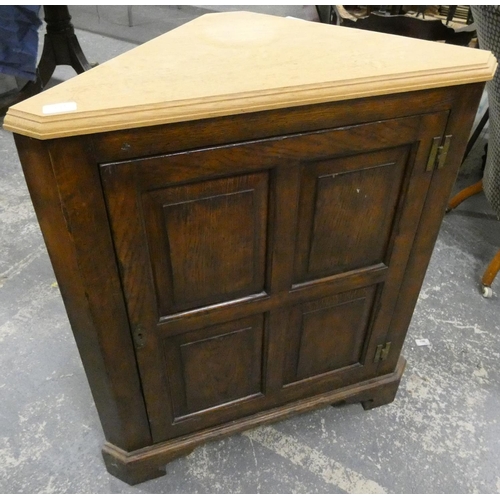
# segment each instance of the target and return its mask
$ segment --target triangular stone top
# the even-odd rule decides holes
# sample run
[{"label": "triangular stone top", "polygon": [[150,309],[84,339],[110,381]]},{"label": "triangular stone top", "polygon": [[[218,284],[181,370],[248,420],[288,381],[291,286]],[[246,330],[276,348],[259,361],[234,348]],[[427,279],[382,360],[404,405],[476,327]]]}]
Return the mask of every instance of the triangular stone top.
[{"label": "triangular stone top", "polygon": [[244,12],[231,12],[205,15],[42,93],[11,107],[3,123],[6,129],[40,139],[55,138],[273,109],[484,81],[491,79],[496,68],[496,61],[491,52],[390,35],[287,18]]}]

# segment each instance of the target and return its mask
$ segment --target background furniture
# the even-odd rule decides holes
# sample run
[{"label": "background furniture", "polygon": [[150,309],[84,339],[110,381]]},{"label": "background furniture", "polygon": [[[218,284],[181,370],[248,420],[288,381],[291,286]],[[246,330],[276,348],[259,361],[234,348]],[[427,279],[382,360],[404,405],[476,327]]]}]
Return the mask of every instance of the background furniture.
[{"label": "background furniture", "polygon": [[[457,194],[450,202],[448,210],[455,208],[463,201],[469,197],[483,190],[489,202],[500,218],[500,77],[497,73],[493,79],[486,86],[489,103],[489,114],[484,117],[478,128],[485,125],[485,121],[489,118],[489,137],[486,163],[482,180]],[[500,53],[500,11],[498,6],[472,6],[472,10],[477,29],[479,43],[482,48],[489,50],[498,57]],[[500,249],[493,258],[484,273],[481,280],[483,297],[492,297],[492,284],[500,268]]]},{"label": "background furniture", "polygon": [[[203,17],[10,109],[3,126],[13,131],[23,168],[106,436],[103,454],[109,472],[132,484],[164,474],[161,466],[204,442],[331,403],[360,402],[368,409],[393,401],[405,364],[401,349],[485,81],[491,77],[497,63],[488,52],[405,39],[399,44],[386,35],[250,13],[228,13]],[[338,61],[330,59],[339,45],[346,47]]]},{"label": "background furniture", "polygon": [[[487,198],[499,218],[500,216],[500,103],[500,77],[497,72],[494,78],[487,86],[489,105],[489,135],[488,150],[483,180],[483,188]],[[498,6],[473,6],[472,11],[476,24],[480,47],[490,51],[498,57],[500,53],[500,11]],[[491,296],[491,285],[500,267],[500,249],[487,267],[482,279],[483,291],[484,296]]]},{"label": "background furniture", "polygon": [[352,15],[349,11],[353,6],[330,6],[325,5],[316,7],[321,22],[360,29],[369,30],[428,40],[441,41],[452,44],[467,46],[475,35],[475,27],[470,25],[472,21],[469,6],[464,14],[463,7],[459,10],[460,16],[460,25],[454,23],[454,28],[450,24],[457,14],[457,6],[436,6],[434,15],[430,16],[425,14],[426,10],[429,6],[403,6],[399,5],[385,6],[354,6],[362,14]]},{"label": "background furniture", "polygon": [[28,81],[20,91],[10,95],[0,96],[0,116],[6,113],[7,109],[14,104],[34,95],[44,89],[48,83],[57,65],[69,65],[79,74],[92,68],[92,66],[85,57],[75,34],[68,8],[64,5],[48,5],[43,7],[46,26],[46,31],[43,48],[36,72],[36,78],[32,81]]}]

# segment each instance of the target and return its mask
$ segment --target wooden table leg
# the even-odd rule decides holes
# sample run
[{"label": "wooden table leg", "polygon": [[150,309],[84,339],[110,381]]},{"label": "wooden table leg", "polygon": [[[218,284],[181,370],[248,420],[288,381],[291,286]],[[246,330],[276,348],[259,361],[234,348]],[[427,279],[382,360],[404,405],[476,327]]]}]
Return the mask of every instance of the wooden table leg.
[{"label": "wooden table leg", "polygon": [[486,270],[483,275],[482,280],[483,292],[483,296],[487,298],[491,297],[492,295],[491,285],[494,280],[500,269],[500,249],[490,262]]},{"label": "wooden table leg", "polygon": [[483,187],[482,179],[474,184],[462,190],[453,197],[450,201],[446,210],[447,213],[459,205],[468,198],[482,191]]}]

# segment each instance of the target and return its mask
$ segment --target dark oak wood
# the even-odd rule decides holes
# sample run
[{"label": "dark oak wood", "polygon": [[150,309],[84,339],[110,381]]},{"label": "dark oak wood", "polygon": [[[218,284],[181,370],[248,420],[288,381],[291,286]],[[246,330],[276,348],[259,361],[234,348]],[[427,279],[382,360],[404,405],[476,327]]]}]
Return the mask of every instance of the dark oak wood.
[{"label": "dark oak wood", "polygon": [[383,96],[291,108],[286,110],[276,110],[182,123],[140,128],[104,133],[94,136],[94,149],[97,161],[102,163],[127,160],[206,147],[212,147],[244,141],[249,141],[289,134],[353,125],[366,122],[405,117],[426,113],[449,110],[455,103],[461,92],[461,87],[453,87]]},{"label": "dark oak wood", "polygon": [[[16,137],[32,196],[108,439],[103,451],[108,471],[131,484],[164,474],[160,467],[169,460],[191,451],[198,444],[331,402],[361,402],[366,409],[393,401],[404,366],[400,352],[472,121],[483,84],[465,86],[198,121],[43,142]],[[445,135],[453,135],[445,167],[430,159],[434,143],[443,143]]]},{"label": "dark oak wood", "polygon": [[[169,364],[167,368],[171,384],[175,418],[211,408],[244,398],[261,395],[262,387],[262,360],[264,327],[263,316],[259,315],[169,338],[165,343],[165,358]],[[221,363],[222,358],[226,361]]]},{"label": "dark oak wood", "polygon": [[355,365],[361,364],[366,333],[375,297],[376,287],[372,287],[348,292],[299,305],[290,310],[286,327],[288,342],[284,345],[287,352],[287,363],[285,367],[285,383],[290,383]]},{"label": "dark oak wood", "polygon": [[[309,281],[316,278],[357,269],[385,262],[391,231],[393,224],[408,156],[409,147],[403,147],[356,155],[307,165],[303,170],[298,235],[298,249],[296,253],[295,282]],[[400,140],[410,140],[401,133]],[[395,123],[395,130],[400,123]]]},{"label": "dark oak wood", "polygon": [[132,452],[127,452],[108,442],[104,444],[102,451],[107,471],[131,485],[159,477],[165,474],[163,468],[165,463],[190,453],[199,445],[256,427],[289,418],[295,415],[330,405],[361,402],[367,410],[383,404],[392,402],[395,397],[398,386],[407,361],[401,357],[394,373],[352,385],[347,388],[327,392],[254,414],[223,425],[219,425],[203,431],[192,433],[188,436],[174,439]]},{"label": "dark oak wood", "polygon": [[[213,148],[207,148],[101,165],[101,173],[132,329],[141,337],[137,353],[153,436],[155,442],[194,431],[248,411],[273,406],[277,400],[288,400],[375,375],[377,366],[372,360],[377,346],[387,334],[387,322],[404,270],[417,222],[408,207],[421,209],[432,173],[427,170],[427,154],[434,136],[443,131],[447,113],[441,112],[349,126]],[[354,271],[370,273],[375,265],[388,267],[383,285],[373,288],[363,306],[333,305],[339,300],[336,296],[307,301],[307,293],[302,293],[303,313],[300,306],[290,310],[290,317],[279,328],[286,328],[276,349],[287,352],[288,374],[277,373],[278,381],[266,380],[272,387],[298,382],[274,395],[246,391],[245,384],[228,401],[228,390],[216,380],[203,375],[202,366],[212,365],[214,340],[197,343],[197,363],[198,377],[186,365],[187,347],[177,357],[172,346],[166,355],[162,344],[180,342],[169,326],[169,316],[182,312],[183,324],[202,312],[209,317],[206,327],[228,320],[228,301],[260,295],[266,322],[274,310],[289,307],[291,291],[307,281],[309,295],[326,280]],[[288,248],[281,251],[295,256],[295,270],[266,250],[266,232],[277,246],[272,214],[288,211],[287,230]],[[218,370],[229,375],[228,365],[238,349],[227,340],[225,348],[219,339]],[[281,188],[277,168],[291,176],[289,197],[279,199]],[[215,319],[204,307],[218,305],[221,319]],[[232,309],[237,318],[245,318],[246,309],[242,304]],[[257,380],[251,363],[246,374],[248,380]],[[324,334],[324,327],[338,332],[333,340]],[[351,290],[354,284],[346,279],[343,290]],[[311,312],[322,308],[329,311],[321,315]],[[303,331],[295,329],[296,322],[305,326]],[[277,332],[269,330],[271,344]],[[296,353],[288,353],[288,345],[293,345]],[[267,198],[273,200],[270,213]]]},{"label": "dark oak wood", "polygon": [[16,143],[27,183],[45,241],[89,382],[106,438],[125,450],[131,450],[151,444],[151,437],[141,389],[127,317],[116,269],[116,263],[97,171],[92,160],[92,150],[87,141],[78,137],[51,142],[43,142],[16,135]]},{"label": "dark oak wood", "polygon": [[439,231],[457,173],[462,161],[469,135],[484,88],[480,85],[463,86],[462,94],[451,108],[446,126],[446,134],[453,135],[453,144],[449,151],[444,168],[434,171],[432,182],[427,195],[402,286],[397,299],[394,312],[389,329],[390,333],[389,339],[393,342],[393,349],[388,358],[381,363],[381,373],[388,373],[392,371],[397,362],[397,353],[402,347],[412,316]]},{"label": "dark oak wood", "polygon": [[[161,316],[261,292],[264,288],[268,181],[266,172],[249,175],[208,181],[163,189],[157,189],[143,196],[145,222]],[[126,221],[126,214],[119,214],[117,223]],[[184,259],[187,254],[191,256],[189,260]]]}]

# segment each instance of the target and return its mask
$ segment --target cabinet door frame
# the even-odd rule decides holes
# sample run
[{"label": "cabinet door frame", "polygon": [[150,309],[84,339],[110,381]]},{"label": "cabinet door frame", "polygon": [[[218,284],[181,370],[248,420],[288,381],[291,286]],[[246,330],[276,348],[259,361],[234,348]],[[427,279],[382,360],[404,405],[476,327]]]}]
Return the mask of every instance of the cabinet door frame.
[{"label": "cabinet door frame", "polygon": [[[135,336],[141,335],[141,342],[136,344],[138,363],[155,439],[161,440],[195,431],[218,422],[267,408],[298,393],[306,395],[324,387],[335,388],[349,379],[355,382],[374,376],[377,367],[365,362],[343,370],[336,370],[316,383],[296,384],[283,390],[283,375],[273,364],[283,367],[282,353],[277,360],[268,355],[279,351],[277,344],[287,335],[274,331],[274,310],[289,306],[292,290],[301,289],[302,297],[311,294],[311,283],[294,283],[292,256],[280,261],[296,232],[298,193],[301,172],[306,171],[312,159],[323,162],[331,158],[347,157],[375,150],[406,148],[403,158],[401,188],[423,205],[422,193],[427,189],[431,175],[423,168],[433,137],[444,130],[447,113],[441,112],[280,137],[250,142],[101,165],[101,175],[132,328]],[[151,251],[144,219],[149,202],[158,192],[192,186],[205,186],[228,179],[248,178],[259,176],[268,180],[269,198],[267,235],[270,240],[266,253],[267,278],[263,290],[225,302],[203,305],[192,310],[173,312],[166,316],[159,315]],[[231,319],[223,316],[229,305],[240,318],[247,314],[245,307],[260,300],[262,320],[265,327],[263,332],[262,397],[243,398],[209,408],[179,417],[179,403],[171,398],[181,390],[172,388],[172,379],[163,368],[169,361],[161,356],[162,340],[180,334],[176,327],[192,317],[204,316],[216,324],[213,313],[219,311],[224,323]],[[377,343],[387,333],[377,316],[370,312],[366,324],[372,324],[373,332],[362,345],[363,360],[369,359]],[[371,303],[369,308],[387,310],[393,293],[376,291],[376,303]],[[280,198],[280,182],[288,171],[292,180],[284,184],[284,190],[295,191],[293,201]],[[277,227],[284,222],[288,224],[284,241],[276,235]],[[406,239],[419,222],[413,216],[413,225],[405,230]],[[401,275],[406,261],[398,264],[397,274]],[[390,284],[394,281],[389,267],[386,278]],[[287,218],[279,221],[280,213],[288,210]],[[338,280],[339,275],[322,280],[328,282]],[[368,267],[359,272],[369,272]]]}]

